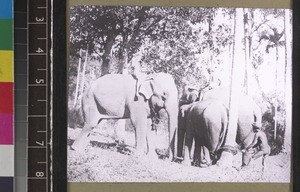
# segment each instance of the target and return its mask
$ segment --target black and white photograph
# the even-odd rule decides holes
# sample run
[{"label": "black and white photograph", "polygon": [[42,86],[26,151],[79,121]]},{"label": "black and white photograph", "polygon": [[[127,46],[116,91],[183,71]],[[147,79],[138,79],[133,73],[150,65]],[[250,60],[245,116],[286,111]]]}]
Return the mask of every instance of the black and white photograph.
[{"label": "black and white photograph", "polygon": [[292,90],[292,15],[291,9],[229,8],[123,6],[95,6],[78,5],[70,7],[69,13],[68,102],[67,174],[68,182],[245,182],[290,183],[291,174]]}]

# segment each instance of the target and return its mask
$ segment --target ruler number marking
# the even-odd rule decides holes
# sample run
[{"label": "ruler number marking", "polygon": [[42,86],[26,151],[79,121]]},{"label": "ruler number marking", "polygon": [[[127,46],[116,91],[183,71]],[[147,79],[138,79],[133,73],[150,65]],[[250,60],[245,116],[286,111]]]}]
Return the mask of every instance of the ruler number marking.
[{"label": "ruler number marking", "polygon": [[36,53],[44,53],[44,50],[39,47],[36,51]]},{"label": "ruler number marking", "polygon": [[44,141],[40,142],[36,141],[36,145],[37,144],[41,146],[44,146]]},{"label": "ruler number marking", "polygon": [[36,79],[36,83],[39,84],[43,84],[45,82],[44,79]]}]

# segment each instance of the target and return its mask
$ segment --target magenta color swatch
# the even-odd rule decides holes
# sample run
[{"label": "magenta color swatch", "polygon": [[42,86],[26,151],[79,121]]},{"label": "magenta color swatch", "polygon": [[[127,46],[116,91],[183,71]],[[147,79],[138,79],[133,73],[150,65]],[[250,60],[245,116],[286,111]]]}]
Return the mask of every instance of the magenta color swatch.
[{"label": "magenta color swatch", "polygon": [[0,114],[0,145],[10,145],[14,144],[13,139],[14,141],[13,124],[13,114]]}]

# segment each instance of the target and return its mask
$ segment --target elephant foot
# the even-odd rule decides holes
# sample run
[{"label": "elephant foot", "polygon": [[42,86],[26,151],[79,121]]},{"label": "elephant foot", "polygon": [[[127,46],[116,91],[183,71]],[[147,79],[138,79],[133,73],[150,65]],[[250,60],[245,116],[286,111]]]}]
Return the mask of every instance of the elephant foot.
[{"label": "elephant foot", "polygon": [[199,167],[204,168],[206,168],[212,165],[212,163],[206,160],[205,161],[201,161],[199,165]]},{"label": "elephant foot", "polygon": [[240,171],[246,168],[246,166],[244,165],[241,166],[236,168],[237,171]]},{"label": "elephant foot", "polygon": [[173,155],[169,155],[168,157],[168,161],[172,162],[176,160],[175,159]]},{"label": "elephant foot", "polygon": [[206,168],[210,166],[209,164],[200,164],[199,167],[204,168]]},{"label": "elephant foot", "polygon": [[71,147],[70,145],[70,150],[78,152],[83,152],[81,153],[85,152],[85,148],[84,147],[80,147],[72,145]]},{"label": "elephant foot", "polygon": [[84,141],[80,141],[80,142],[75,140],[75,141],[70,147],[71,150],[80,152],[84,152],[86,147],[88,144]]},{"label": "elephant foot", "polygon": [[155,160],[158,159],[158,156],[155,151],[151,151],[153,152],[148,152],[147,156],[152,159],[154,160],[155,158]]},{"label": "elephant foot", "polygon": [[136,149],[133,151],[133,155],[137,157],[146,157],[147,156],[147,152],[141,149]]},{"label": "elephant foot", "polygon": [[123,146],[125,145],[125,143],[124,139],[115,139],[115,143],[118,145]]},{"label": "elephant foot", "polygon": [[182,163],[182,164],[187,166],[191,166],[191,161],[187,160],[183,160]]},{"label": "elephant foot", "polygon": [[177,163],[181,163],[183,160],[183,158],[181,157],[175,157],[174,156],[173,161]]},{"label": "elephant foot", "polygon": [[223,151],[219,160],[216,164],[219,166],[224,167],[232,167],[233,163],[233,155],[232,153]]}]

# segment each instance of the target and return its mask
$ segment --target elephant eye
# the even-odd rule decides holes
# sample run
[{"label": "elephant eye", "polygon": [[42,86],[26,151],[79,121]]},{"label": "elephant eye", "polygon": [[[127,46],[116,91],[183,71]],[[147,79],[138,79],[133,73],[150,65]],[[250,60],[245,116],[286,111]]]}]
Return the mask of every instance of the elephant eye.
[{"label": "elephant eye", "polygon": [[165,92],[163,92],[162,99],[164,101],[165,101],[167,97],[167,93]]}]

